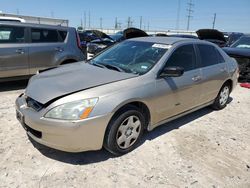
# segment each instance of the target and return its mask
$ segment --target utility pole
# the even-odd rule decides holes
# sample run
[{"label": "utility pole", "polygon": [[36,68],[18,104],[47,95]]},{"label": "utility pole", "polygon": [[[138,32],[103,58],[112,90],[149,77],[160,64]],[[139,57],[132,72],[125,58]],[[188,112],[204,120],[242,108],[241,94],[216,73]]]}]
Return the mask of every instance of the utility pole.
[{"label": "utility pole", "polygon": [[90,29],[91,24],[90,23],[90,12],[89,10],[88,21],[88,28]]},{"label": "utility pole", "polygon": [[100,21],[100,27],[102,30],[102,24],[103,18],[101,16]]},{"label": "utility pole", "polygon": [[131,21],[131,17],[128,17],[127,26],[129,29]]},{"label": "utility pole", "polygon": [[81,17],[81,26],[83,29],[83,21]]},{"label": "utility pole", "polygon": [[[18,16],[19,14],[19,9],[16,9],[16,12]],[[0,10],[0,12],[1,12],[1,11]]]},{"label": "utility pole", "polygon": [[180,12],[180,0],[178,0],[177,14],[176,25],[176,30],[180,29],[179,28],[179,24]]},{"label": "utility pole", "polygon": [[213,30],[215,27],[216,17],[216,13],[214,13],[213,24],[213,28],[212,26]]},{"label": "utility pole", "polygon": [[147,31],[149,31],[149,23],[148,21],[147,27]]},{"label": "utility pole", "polygon": [[142,27],[142,15],[140,18],[140,30]]},{"label": "utility pole", "polygon": [[117,16],[115,19],[115,29],[118,29],[118,25]]},{"label": "utility pole", "polygon": [[54,18],[54,13],[55,12],[51,11],[51,18]]},{"label": "utility pole", "polygon": [[86,28],[86,11],[84,11],[84,31]]},{"label": "utility pole", "polygon": [[188,17],[187,24],[187,30],[189,30],[190,22],[190,18],[191,20],[192,16],[191,14],[195,11],[192,9],[194,7],[194,3],[192,3],[192,0],[191,0],[186,4],[188,5],[188,9],[187,10],[188,14],[187,19]]}]

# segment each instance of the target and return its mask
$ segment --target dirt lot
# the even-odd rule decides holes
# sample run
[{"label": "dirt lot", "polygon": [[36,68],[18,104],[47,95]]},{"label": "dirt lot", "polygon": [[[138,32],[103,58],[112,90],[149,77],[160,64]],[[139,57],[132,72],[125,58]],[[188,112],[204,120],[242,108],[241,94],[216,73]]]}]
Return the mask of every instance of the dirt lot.
[{"label": "dirt lot", "polygon": [[29,140],[23,129],[15,118],[14,102],[16,98],[23,90],[25,86],[25,82],[12,82],[10,83],[0,83],[0,187],[120,187],[213,187],[250,187],[250,90],[238,87],[232,94],[231,101],[225,109],[221,111],[213,111],[209,108],[203,109],[162,126],[149,133],[145,134],[143,143],[137,149],[130,153],[121,157],[114,157],[104,150],[93,152],[86,152],[74,154],[57,151],[40,145]]}]

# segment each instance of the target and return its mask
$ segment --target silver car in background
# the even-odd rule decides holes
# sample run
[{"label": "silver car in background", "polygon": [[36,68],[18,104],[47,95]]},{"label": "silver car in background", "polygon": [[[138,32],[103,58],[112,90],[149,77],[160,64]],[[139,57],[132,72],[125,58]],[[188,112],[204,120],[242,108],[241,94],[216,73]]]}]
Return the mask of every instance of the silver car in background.
[{"label": "silver car in background", "polygon": [[58,26],[54,26],[38,24],[32,24],[13,22],[0,22],[0,81],[4,81],[21,79],[34,74],[39,70],[45,69],[57,66],[62,64],[66,64],[70,63],[84,60],[84,56],[81,50],[79,38],[75,28]]},{"label": "silver car in background", "polygon": [[209,105],[216,109],[223,109],[227,104],[230,93],[237,83],[238,70],[237,63],[215,45],[209,42],[192,39],[165,37],[143,37],[124,41],[106,50],[88,62],[62,66],[42,73],[32,77],[24,93],[16,99],[16,116],[32,139],[44,145],[64,151],[77,152],[100,149],[104,146],[107,150],[117,155],[124,154],[134,149],[139,142],[145,129],[149,131],[164,123]]}]

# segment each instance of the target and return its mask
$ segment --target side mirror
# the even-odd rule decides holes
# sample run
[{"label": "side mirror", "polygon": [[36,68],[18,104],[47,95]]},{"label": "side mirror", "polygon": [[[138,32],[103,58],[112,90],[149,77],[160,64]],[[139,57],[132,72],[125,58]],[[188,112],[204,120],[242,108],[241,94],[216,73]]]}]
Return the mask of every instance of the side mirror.
[{"label": "side mirror", "polygon": [[158,77],[160,78],[169,77],[178,77],[182,76],[184,72],[184,68],[182,67],[172,66],[168,66],[170,67],[165,67],[160,73]]}]

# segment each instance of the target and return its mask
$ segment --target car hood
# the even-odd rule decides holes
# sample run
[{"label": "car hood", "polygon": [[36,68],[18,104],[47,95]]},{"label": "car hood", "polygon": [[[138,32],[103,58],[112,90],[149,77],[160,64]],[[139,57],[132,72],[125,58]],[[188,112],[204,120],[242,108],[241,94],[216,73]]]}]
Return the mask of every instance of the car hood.
[{"label": "car hood", "polygon": [[201,30],[197,30],[196,32],[198,36],[199,39],[204,40],[209,40],[207,39],[213,40],[217,40],[221,41],[226,42],[226,40],[222,32],[219,31],[214,29],[199,29]]},{"label": "car hood", "polygon": [[129,39],[139,37],[144,37],[148,36],[148,34],[142,30],[135,28],[128,28],[123,31],[123,36],[125,39]]},{"label": "car hood", "polygon": [[64,96],[80,91],[102,85],[134,77],[138,76],[137,75],[126,73],[119,72],[115,71],[94,66],[83,62],[66,65],[50,70],[41,73],[36,75],[31,78],[25,92],[27,96],[43,104],[47,103],[52,100],[58,99]]},{"label": "car hood", "polygon": [[222,49],[230,56],[239,57],[246,57],[250,58],[250,49],[238,48],[234,48],[226,47]]}]

